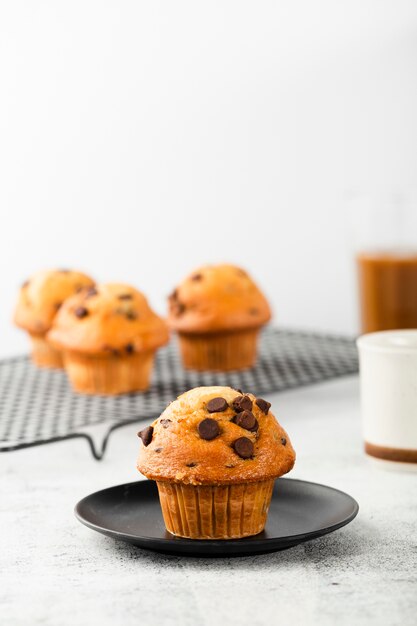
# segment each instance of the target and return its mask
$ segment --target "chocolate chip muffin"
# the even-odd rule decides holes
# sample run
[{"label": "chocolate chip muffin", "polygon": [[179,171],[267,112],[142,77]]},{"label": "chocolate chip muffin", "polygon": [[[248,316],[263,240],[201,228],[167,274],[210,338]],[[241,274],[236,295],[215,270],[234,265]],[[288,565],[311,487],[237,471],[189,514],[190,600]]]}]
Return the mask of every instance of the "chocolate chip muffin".
[{"label": "chocolate chip muffin", "polygon": [[111,395],[144,390],[149,386],[155,352],[161,346],[168,342],[169,336],[166,323],[151,310],[144,295],[132,287],[124,284],[107,284],[85,289],[66,301],[59,311],[48,334],[48,339],[55,347],[63,352],[65,366],[70,380],[75,390],[83,393]]},{"label": "chocolate chip muffin", "polygon": [[268,322],[271,316],[268,302],[257,286],[245,271],[232,265],[223,264],[214,266],[204,266],[191,273],[174,291],[169,298],[169,314],[168,323],[178,334],[184,366],[189,369],[218,371],[239,370],[252,367],[256,362],[258,334],[262,326]]},{"label": "chocolate chip muffin", "polygon": [[66,269],[40,271],[22,284],[14,316],[14,321],[16,325],[24,329],[30,335],[32,346],[32,359],[38,366],[58,368],[63,366],[62,357],[60,351],[51,346],[46,336],[58,311],[65,300],[83,288],[93,286],[94,282],[90,277],[78,271]]},{"label": "chocolate chip muffin", "polygon": [[254,535],[262,531],[265,525],[275,479],[291,470],[295,461],[295,454],[288,436],[270,411],[270,403],[251,394],[244,394],[229,387],[201,387],[190,390],[171,403],[158,419],[138,433],[143,442],[137,466],[140,472],[157,483],[162,511],[166,527],[172,534],[193,539],[228,539]]}]

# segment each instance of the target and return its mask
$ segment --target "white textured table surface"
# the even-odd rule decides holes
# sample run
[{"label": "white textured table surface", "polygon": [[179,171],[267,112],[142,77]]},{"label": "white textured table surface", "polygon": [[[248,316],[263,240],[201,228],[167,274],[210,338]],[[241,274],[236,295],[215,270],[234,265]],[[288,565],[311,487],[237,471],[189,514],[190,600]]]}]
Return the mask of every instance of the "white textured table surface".
[{"label": "white textured table surface", "polygon": [[19,625],[162,625],[266,624],[305,625],[415,625],[417,621],[417,474],[388,471],[373,466],[362,454],[357,379],[351,378],[271,396],[273,409],[288,430],[298,454],[298,462],[291,476],[332,485],[346,491],[359,500],[360,514],[350,525],[325,537],[276,554],[232,559],[197,559],[158,555],[112,540],[87,529],[75,520],[72,507],[84,495],[107,486],[136,479],[135,462],[139,445],[135,434],[138,427],[129,427],[113,433],[104,462],[94,461],[85,441],[76,440],[0,455],[0,622],[8,626]]}]

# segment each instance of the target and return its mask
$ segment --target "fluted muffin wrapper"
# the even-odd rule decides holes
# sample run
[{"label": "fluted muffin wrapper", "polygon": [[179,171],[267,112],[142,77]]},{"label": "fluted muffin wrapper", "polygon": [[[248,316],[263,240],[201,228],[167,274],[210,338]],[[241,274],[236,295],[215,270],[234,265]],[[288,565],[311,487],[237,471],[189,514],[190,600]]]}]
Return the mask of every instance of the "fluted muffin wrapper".
[{"label": "fluted muffin wrapper", "polygon": [[62,353],[51,345],[44,335],[30,333],[30,335],[32,346],[32,352],[31,354],[33,362],[40,367],[53,368],[63,368],[63,360]]},{"label": "fluted muffin wrapper", "polygon": [[235,539],[258,534],[264,529],[266,522],[275,479],[249,483],[222,485],[202,485],[198,486],[180,483],[157,481],[160,501],[164,520],[167,530],[174,535],[192,539]]},{"label": "fluted muffin wrapper", "polygon": [[151,377],[154,359],[154,351],[149,351],[126,355],[90,356],[70,351],[64,351],[64,364],[70,381],[75,391],[87,394],[117,395],[124,393],[146,390],[149,386]]},{"label": "fluted muffin wrapper", "polygon": [[259,328],[229,332],[199,334],[179,333],[179,341],[184,367],[188,369],[217,371],[242,370],[252,367],[256,363]]}]

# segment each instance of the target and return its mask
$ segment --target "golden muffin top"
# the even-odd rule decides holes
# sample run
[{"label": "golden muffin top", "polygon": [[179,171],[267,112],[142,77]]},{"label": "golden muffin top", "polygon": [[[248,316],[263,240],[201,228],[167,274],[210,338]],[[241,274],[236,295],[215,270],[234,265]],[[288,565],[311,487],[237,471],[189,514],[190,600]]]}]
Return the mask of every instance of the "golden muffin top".
[{"label": "golden muffin top", "polygon": [[123,284],[104,284],[85,289],[67,300],[60,309],[48,334],[48,338],[55,347],[93,355],[112,356],[153,350],[167,343],[169,338],[168,328],[164,320],[152,311],[144,295],[133,287]]},{"label": "golden muffin top", "polygon": [[49,330],[56,315],[61,306],[66,299],[82,289],[94,285],[94,281],[84,273],[67,269],[59,269],[57,270],[47,270],[38,272],[25,282],[21,287],[14,316],[14,321],[16,325],[32,333],[43,335]]},{"label": "golden muffin top", "polygon": [[243,269],[229,264],[209,265],[198,268],[187,277],[174,291],[169,298],[169,313],[168,324],[175,330],[188,333],[203,333],[227,330],[239,330],[260,327],[270,320],[271,314],[268,302],[255,283]]},{"label": "golden muffin top", "polygon": [[270,411],[270,403],[251,394],[243,394],[234,388],[217,386],[195,388],[181,395],[167,407],[160,417],[149,426],[138,433],[143,443],[136,468],[143,474],[152,480],[181,482],[196,485],[203,484],[224,484],[253,482],[279,477],[292,469],[295,461],[295,453],[287,434]]}]

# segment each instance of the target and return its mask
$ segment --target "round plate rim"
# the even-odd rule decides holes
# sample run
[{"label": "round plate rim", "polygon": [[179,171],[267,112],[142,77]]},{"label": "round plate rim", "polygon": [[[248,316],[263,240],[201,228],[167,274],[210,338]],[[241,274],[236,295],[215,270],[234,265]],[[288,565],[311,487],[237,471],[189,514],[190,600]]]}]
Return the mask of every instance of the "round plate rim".
[{"label": "round plate rim", "polygon": [[[221,546],[246,546],[254,549],[262,547],[264,551],[268,550],[267,545],[278,541],[287,543],[289,547],[328,534],[341,528],[350,523],[357,515],[359,511],[359,504],[351,495],[339,489],[320,483],[293,478],[279,478],[287,482],[295,482],[322,488],[329,491],[337,492],[350,500],[353,506],[353,512],[340,522],[333,524],[322,529],[295,535],[257,539],[250,537],[226,540],[198,539],[190,539],[173,536],[169,538],[154,538],[141,535],[134,535],[124,532],[105,528],[87,520],[82,516],[80,509],[84,502],[93,496],[118,488],[124,488],[131,485],[154,483],[155,482],[147,479],[120,484],[105,488],[89,494],[80,500],[74,507],[74,513],[79,522],[91,529],[102,534],[134,544],[135,541],[142,540],[148,543],[162,544],[166,547],[166,551],[182,544],[193,545],[197,548],[210,545]],[[146,549],[156,550],[150,544]],[[158,549],[163,552],[163,547]],[[271,544],[270,550],[274,549]]]}]

